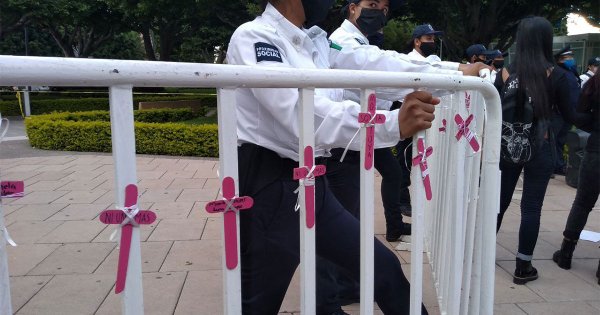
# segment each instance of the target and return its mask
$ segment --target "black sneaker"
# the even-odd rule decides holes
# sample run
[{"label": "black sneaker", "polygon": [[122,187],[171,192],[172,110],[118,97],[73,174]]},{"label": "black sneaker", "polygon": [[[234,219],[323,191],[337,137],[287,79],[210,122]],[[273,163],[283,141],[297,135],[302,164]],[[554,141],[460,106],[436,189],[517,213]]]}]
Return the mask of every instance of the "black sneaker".
[{"label": "black sneaker", "polygon": [[386,240],[390,242],[394,242],[399,240],[398,239],[403,235],[411,235],[411,224],[402,222],[399,228],[389,229],[387,230],[386,235]]}]

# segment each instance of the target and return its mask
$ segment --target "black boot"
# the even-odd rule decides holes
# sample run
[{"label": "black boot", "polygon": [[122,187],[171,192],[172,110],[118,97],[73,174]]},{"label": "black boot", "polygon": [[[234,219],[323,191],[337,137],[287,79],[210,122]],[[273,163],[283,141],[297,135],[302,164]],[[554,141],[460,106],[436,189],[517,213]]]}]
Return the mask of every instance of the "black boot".
[{"label": "black boot", "polygon": [[560,249],[554,253],[552,258],[555,263],[557,263],[560,268],[567,270],[571,268],[571,264],[573,252],[578,241],[574,241],[564,238]]},{"label": "black boot", "polygon": [[532,266],[531,261],[526,261],[516,257],[516,267],[513,278],[513,282],[516,284],[521,285],[525,284],[530,281],[536,280],[538,277],[538,273],[536,269]]}]

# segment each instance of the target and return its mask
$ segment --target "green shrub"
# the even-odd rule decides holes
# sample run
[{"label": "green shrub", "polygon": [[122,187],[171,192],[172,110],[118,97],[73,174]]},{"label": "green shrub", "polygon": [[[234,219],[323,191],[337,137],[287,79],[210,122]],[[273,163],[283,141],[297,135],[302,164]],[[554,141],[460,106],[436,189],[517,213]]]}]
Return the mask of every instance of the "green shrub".
[{"label": "green shrub", "polygon": [[[74,112],[100,110],[109,110],[109,105],[108,98],[80,98],[76,99],[31,99],[31,111],[32,115],[37,115],[55,112]],[[204,107],[215,107],[217,103],[216,95],[190,95],[168,96],[147,96],[134,96],[133,101],[133,107],[137,110],[139,102],[160,101],[189,100],[200,100]],[[18,101],[15,96],[15,100],[0,101],[0,112],[4,116],[20,116],[21,112]]]},{"label": "green shrub", "polygon": [[[218,157],[218,129],[216,124],[198,125],[188,125],[172,122],[192,119],[196,115],[189,109],[160,109],[156,110],[134,111],[136,143],[136,152],[143,154],[155,154]],[[41,149],[96,152],[111,152],[111,132],[108,111],[93,111],[91,112],[63,113],[55,113],[31,117],[24,121],[31,146]]]}]

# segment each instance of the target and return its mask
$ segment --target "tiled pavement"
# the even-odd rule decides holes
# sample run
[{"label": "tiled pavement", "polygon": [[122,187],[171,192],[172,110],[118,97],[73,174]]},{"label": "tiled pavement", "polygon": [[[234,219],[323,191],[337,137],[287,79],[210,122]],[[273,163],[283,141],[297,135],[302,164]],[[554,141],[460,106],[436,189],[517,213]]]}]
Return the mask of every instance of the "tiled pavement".
[{"label": "tiled pavement", "polygon": [[[99,154],[72,154],[55,152],[54,156],[0,159],[0,174],[3,179],[25,180],[27,195],[20,199],[3,200],[3,208],[9,231],[19,246],[8,250],[13,306],[16,314],[120,314],[120,297],[113,294],[117,254],[116,243],[108,241],[114,226],[108,227],[98,221],[99,212],[112,206],[114,198],[112,156]],[[221,286],[220,216],[207,214],[203,209],[206,202],[217,198],[219,192],[215,159],[139,156],[137,162],[141,207],[157,212],[159,219],[154,224],[142,227],[142,255],[146,314],[222,314]],[[523,286],[513,285],[511,275],[514,265],[519,217],[517,191],[498,237],[497,252],[495,314],[600,314],[600,287],[596,282],[595,273],[600,255],[598,244],[581,241],[577,248],[572,270],[566,271],[558,268],[551,260],[551,255],[560,245],[562,229],[576,190],[565,185],[563,177],[559,176],[550,183],[542,215],[542,226],[533,262],[540,272],[540,279]],[[282,313],[298,313],[299,289],[295,278],[282,307]],[[425,303],[433,314],[438,312],[430,275],[425,274]],[[384,224],[381,202],[377,197],[376,234],[383,242]],[[587,228],[600,232],[600,207],[591,213]],[[410,268],[410,254],[401,251],[398,256],[408,276]],[[345,309],[352,314],[358,314],[358,305],[352,305]]]}]

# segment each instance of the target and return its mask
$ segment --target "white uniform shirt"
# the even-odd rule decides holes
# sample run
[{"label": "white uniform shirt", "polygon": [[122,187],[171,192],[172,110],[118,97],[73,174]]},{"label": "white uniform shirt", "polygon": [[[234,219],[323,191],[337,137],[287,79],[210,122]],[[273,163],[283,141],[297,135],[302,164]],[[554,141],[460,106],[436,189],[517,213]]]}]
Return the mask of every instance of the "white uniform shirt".
[{"label": "white uniform shirt", "polygon": [[[581,88],[583,88],[585,83],[592,77],[590,76],[594,76],[594,73],[590,70],[589,70],[584,74],[580,75],[581,84]],[[589,77],[588,75],[589,73]]]},{"label": "white uniform shirt", "polygon": [[414,62],[424,61],[430,63],[432,66],[441,68],[442,69],[458,71],[460,64],[455,62],[442,61],[438,56],[433,54],[427,57],[425,57],[418,52],[414,49],[406,55]]},{"label": "white uniform shirt", "polygon": [[[346,49],[351,49],[358,54],[363,54],[367,56],[367,60],[357,68],[352,64],[347,64],[340,62],[333,65],[334,68],[341,69],[351,69],[374,70],[402,72],[411,72],[443,74],[462,75],[462,72],[458,71],[458,63],[445,63],[433,61],[420,56],[420,58],[416,58],[390,50],[383,50],[376,46],[370,45],[368,39],[356,26],[346,19],[339,28],[334,31],[330,36],[330,40]],[[388,109],[393,105],[391,101],[402,100],[405,96],[414,91],[411,89],[395,89],[384,88],[375,90],[378,98],[377,105],[378,109]],[[343,98],[358,101],[359,99],[359,90],[344,90]]]},{"label": "white uniform shirt", "polygon": [[[335,63],[353,64],[356,70],[371,57],[349,51],[330,48],[325,31],[315,26],[308,30],[299,28],[291,23],[272,6],[268,4],[264,13],[255,19],[240,26],[233,34],[228,48],[227,59],[229,64],[290,68],[328,68]],[[236,93],[236,104],[238,123],[237,130],[239,143],[252,143],[276,152],[283,157],[298,160],[299,127],[297,114],[299,94],[298,89],[245,89],[239,88]],[[360,106],[356,102],[348,101],[336,102],[327,97],[327,93],[315,93],[315,156],[323,156],[327,149],[345,147],[359,128],[358,117]],[[386,124],[376,125],[375,140],[376,148],[394,146],[400,139],[398,121],[398,110],[377,112],[386,116]],[[359,150],[360,145],[357,137],[351,144],[350,149]]]}]

